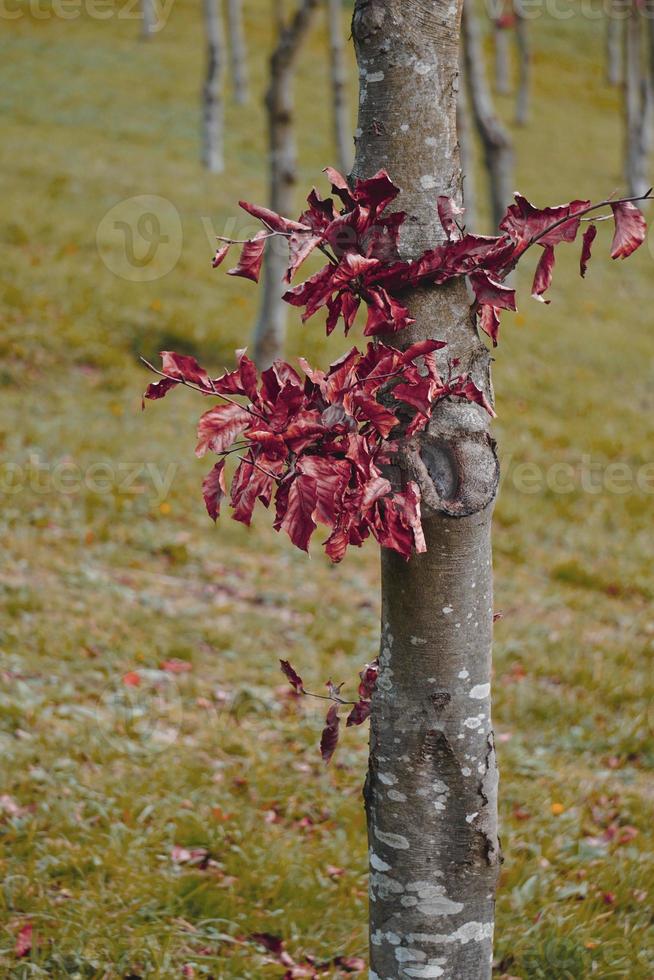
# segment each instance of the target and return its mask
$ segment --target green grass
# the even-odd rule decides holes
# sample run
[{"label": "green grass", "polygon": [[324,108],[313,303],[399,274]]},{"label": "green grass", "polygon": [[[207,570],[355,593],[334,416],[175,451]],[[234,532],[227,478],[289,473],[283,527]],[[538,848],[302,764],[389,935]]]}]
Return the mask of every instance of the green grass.
[{"label": "green grass", "polygon": [[[254,100],[245,111],[228,106],[227,173],[213,178],[197,166],[202,37],[197,5],[178,0],[165,30],[146,46],[137,42],[137,21],[24,17],[3,23],[0,163],[3,173],[0,401],[3,560],[0,572],[0,797],[0,972],[7,977],[180,977],[183,965],[224,980],[282,975],[246,937],[259,930],[283,935],[293,955],[366,954],[366,846],[360,793],[366,757],[365,732],[349,735],[329,771],[316,756],[320,711],[288,699],[276,661],[285,655],[318,685],[329,675],[349,681],[377,646],[377,557],[372,546],[332,569],[316,549],[311,563],[271,530],[263,513],[250,532],[226,520],[215,530],[204,513],[198,487],[204,467],[191,457],[198,404],[188,391],[139,412],[144,378],[135,357],[172,345],[220,368],[249,337],[257,291],[209,270],[207,225],[218,234],[240,198],[265,199],[263,88],[268,37],[264,2],[247,4]],[[651,311],[652,253],[645,247],[623,268],[607,259],[609,231],[604,228],[585,284],[576,277],[576,252],[560,257],[550,307],[528,301],[529,270],[521,274],[522,314],[507,318],[495,370],[504,476],[495,529],[498,622],[495,661],[495,714],[502,771],[502,838],[506,857],[498,903],[497,974],[530,980],[597,977],[648,980],[654,975],[652,791],[654,748],[651,528],[653,481],[621,494],[595,482],[611,463],[627,463],[632,475],[654,458]],[[579,18],[535,21],[535,122],[517,135],[519,187],[539,203],[604,194],[621,185],[618,94],[603,85],[601,24]],[[154,282],[130,283],[109,272],[96,249],[96,228],[110,207],[137,194],[157,194],[174,203],[184,228],[181,258],[171,273]],[[302,183],[311,184],[331,157],[322,24],[303,56],[298,81]],[[344,343],[294,325],[287,346],[322,363]],[[523,464],[572,466],[570,493],[531,483]],[[172,847],[206,848],[212,859],[205,870],[172,861]],[[18,930],[31,920],[38,940],[30,957],[18,962],[12,954]],[[191,670],[171,676],[159,668],[170,657],[188,661]],[[143,678],[138,689],[122,682],[134,670]]]}]

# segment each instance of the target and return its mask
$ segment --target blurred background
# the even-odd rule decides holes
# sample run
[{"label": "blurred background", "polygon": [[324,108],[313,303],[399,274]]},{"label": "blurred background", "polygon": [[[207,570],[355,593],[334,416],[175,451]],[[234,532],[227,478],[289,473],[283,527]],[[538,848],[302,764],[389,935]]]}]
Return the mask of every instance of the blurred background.
[{"label": "blurred background", "polygon": [[[262,510],[249,531],[224,516],[215,528],[205,513],[199,485],[209,465],[192,457],[198,398],[184,389],[141,413],[141,392],[151,379],[137,360],[166,348],[193,355],[216,372],[233,363],[234,349],[250,344],[262,291],[210,268],[217,237],[253,231],[237,201],[269,202],[267,113],[271,53],[291,37],[297,5],[254,0],[213,7],[185,0],[141,6],[131,0],[4,0],[0,13],[0,151],[3,197],[0,219],[0,524],[0,974],[7,977],[209,977],[254,980],[284,975],[282,948],[304,974],[338,977],[360,973],[366,948],[367,860],[361,796],[367,733],[352,731],[328,770],[316,752],[323,711],[293,698],[277,667],[287,657],[312,685],[351,679],[377,653],[379,560],[373,544],[332,568],[315,544],[311,561],[274,532]],[[610,229],[602,226],[585,283],[579,279],[577,248],[561,249],[548,307],[528,298],[533,263],[517,275],[521,313],[506,316],[494,371],[503,480],[495,520],[496,591],[495,718],[502,778],[501,819],[506,860],[499,894],[496,975],[507,978],[654,978],[652,915],[654,764],[652,519],[654,494],[652,239],[622,268],[608,258]],[[654,171],[648,152],[651,77],[644,54],[653,24],[644,18],[640,37],[605,5],[562,1],[529,5],[529,17],[480,5],[476,11],[479,51],[472,54],[492,103],[476,114],[480,79],[469,79],[460,106],[477,230],[492,230],[487,163],[501,155],[501,178],[540,206],[640,187]],[[340,70],[332,8],[316,3],[293,56],[294,136],[297,146],[296,212],[313,184],[327,191],[321,169],[339,163],[333,97]],[[303,327],[291,313],[284,351],[324,366],[346,347],[338,332],[326,341],[320,317]],[[345,57],[342,117],[355,127],[356,82],[347,3],[336,13]],[[502,122],[499,142],[487,142],[494,115]]]}]

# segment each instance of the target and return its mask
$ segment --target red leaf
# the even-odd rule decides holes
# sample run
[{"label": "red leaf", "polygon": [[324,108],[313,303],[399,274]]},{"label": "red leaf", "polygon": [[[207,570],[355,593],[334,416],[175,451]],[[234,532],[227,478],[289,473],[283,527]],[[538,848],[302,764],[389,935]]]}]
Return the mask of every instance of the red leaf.
[{"label": "red leaf", "polygon": [[31,952],[33,944],[33,927],[31,923],[27,923],[19,930],[14,947],[14,954],[16,958],[22,958],[27,956]]},{"label": "red leaf", "polygon": [[580,273],[582,277],[585,277],[588,263],[591,257],[591,252],[592,244],[597,234],[597,228],[595,224],[590,224],[584,233],[583,237],[581,258],[580,259]]},{"label": "red leaf", "polygon": [[438,213],[440,221],[449,241],[458,240],[462,236],[456,220],[456,217],[465,213],[465,208],[461,208],[456,205],[452,199],[446,196],[439,196],[437,200]]},{"label": "red leaf", "polygon": [[169,673],[178,674],[186,673],[192,671],[192,664],[187,661],[176,658],[172,658],[161,663],[160,668],[162,670]]},{"label": "red leaf", "polygon": [[214,269],[219,267],[222,263],[228,253],[230,249],[230,244],[227,244],[217,249],[214,257],[212,261],[212,266]]},{"label": "red leaf", "polygon": [[181,355],[171,351],[160,351],[162,362],[162,370],[164,374],[177,380],[190,382],[211,391],[211,384],[207,373],[198,363],[195,358],[185,355]]},{"label": "red leaf", "polygon": [[309,541],[316,527],[314,516],[317,500],[317,482],[315,478],[300,474],[289,484],[285,511],[278,525],[278,529],[285,530],[296,547],[308,552]]},{"label": "red leaf", "polygon": [[179,381],[167,378],[162,378],[161,380],[151,383],[147,388],[143,397],[152,400],[157,400],[163,398],[171,389],[176,387],[180,383]]},{"label": "red leaf", "polygon": [[299,222],[288,219],[265,207],[249,203],[241,200],[238,204],[241,208],[267,225],[269,229],[286,234],[296,231],[300,232],[309,233],[311,229]]},{"label": "red leaf", "polygon": [[228,271],[228,275],[241,277],[249,279],[258,284],[265,249],[266,241],[270,233],[263,231],[257,232],[255,236],[244,244],[238,264],[232,269]]},{"label": "red leaf", "polygon": [[[576,236],[579,228],[580,219],[577,214],[590,206],[590,201],[575,200],[565,205],[537,209],[525,198],[519,194],[515,194],[516,203],[510,206],[499,226],[504,231],[519,245],[524,246],[537,237],[541,245],[555,245],[561,242],[573,242]],[[561,221],[557,227],[545,232],[556,221]]]},{"label": "red leaf", "polygon": [[358,690],[359,696],[362,700],[370,700],[374,692],[376,686],[379,670],[379,663],[376,658],[372,663],[366,665],[359,675],[361,680]]},{"label": "red leaf", "polygon": [[298,694],[302,694],[304,691],[302,680],[288,661],[280,659],[281,670],[287,678],[292,686]]},{"label": "red leaf", "polygon": [[329,763],[334,753],[338,743],[340,719],[338,713],[338,705],[332,704],[327,713],[325,725],[321,736],[320,749],[321,755],[325,763]]},{"label": "red leaf", "polygon": [[250,940],[260,945],[273,955],[278,956],[284,951],[284,943],[281,937],[268,933],[254,933],[249,936]]},{"label": "red leaf", "polygon": [[215,406],[204,414],[200,419],[197,432],[198,442],[195,451],[196,455],[201,458],[210,450],[219,454],[229,449],[236,438],[250,425],[252,417],[244,408],[232,403],[228,403]]},{"label": "red leaf", "polygon": [[478,311],[480,328],[492,339],[493,345],[497,347],[500,322],[500,312],[496,307],[488,305],[481,305]]},{"label": "red leaf", "polygon": [[641,211],[630,201],[611,205],[615,221],[615,231],[611,246],[611,255],[612,259],[626,258],[639,248],[645,239],[647,231],[647,226]]},{"label": "red leaf", "polygon": [[491,279],[486,273],[481,271],[472,273],[469,277],[478,304],[490,305],[498,309],[504,309],[515,311],[516,307],[515,300],[515,290]]},{"label": "red leaf", "polygon": [[371,709],[371,701],[363,700],[357,703],[352,709],[347,719],[346,727],[349,727],[361,725],[369,717]]},{"label": "red leaf", "polygon": [[351,468],[347,461],[331,457],[323,458],[315,456],[302,456],[298,462],[297,468],[300,473],[314,480],[315,486],[315,511],[313,515],[315,519],[329,527],[333,527],[337,516],[337,507],[349,482]]},{"label": "red leaf", "polygon": [[359,957],[336,956],[333,964],[346,972],[356,973],[365,971],[366,967],[366,963],[364,959]]},{"label": "red leaf", "polygon": [[215,522],[219,515],[220,507],[222,500],[226,494],[226,490],[224,474],[225,463],[224,459],[216,463],[204,480],[202,485],[203,497],[207,511],[211,519]]},{"label": "red leaf", "polygon": [[[253,464],[254,460],[251,451],[238,466],[232,482],[230,498],[231,506],[234,508],[232,518],[249,526],[257,499],[261,499],[265,506],[269,506],[273,482],[272,477]],[[271,461],[267,460],[267,468],[272,466]]]},{"label": "red leaf", "polygon": [[123,675],[122,679],[123,683],[127,686],[136,687],[141,684],[141,677],[137,672],[133,671],[129,671]]},{"label": "red leaf", "polygon": [[549,300],[543,300],[542,297],[551,284],[555,259],[554,246],[548,244],[544,249],[536,269],[532,289],[532,297],[548,304]]}]

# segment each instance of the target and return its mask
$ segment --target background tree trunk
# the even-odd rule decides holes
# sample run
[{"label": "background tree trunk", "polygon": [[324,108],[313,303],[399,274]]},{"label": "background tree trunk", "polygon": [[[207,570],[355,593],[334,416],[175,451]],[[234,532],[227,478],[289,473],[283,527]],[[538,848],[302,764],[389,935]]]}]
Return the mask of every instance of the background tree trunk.
[{"label": "background tree trunk", "polygon": [[610,85],[615,86],[621,84],[623,77],[623,21],[617,12],[617,4],[615,0],[611,4],[607,13],[606,35],[607,80]]},{"label": "background tree trunk", "polygon": [[632,0],[625,28],[624,84],[626,177],[629,194],[634,195],[644,194],[650,185],[648,181],[648,116],[649,102],[648,97],[649,81],[648,72],[645,68],[643,18],[636,0]]},{"label": "background tree trunk", "polygon": [[[418,449],[405,445],[392,477],[397,485],[413,477],[421,483],[427,552],[406,562],[387,550],[382,550],[382,629],[379,677],[371,721],[370,763],[365,792],[370,844],[370,980],[441,977],[445,980],[487,980],[491,975],[494,896],[500,858],[496,824],[497,773],[490,715],[490,665],[493,610],[490,538],[491,508],[499,476],[487,419],[477,406],[456,402],[440,404]],[[353,27],[361,84],[355,176],[369,177],[383,166],[402,189],[395,205],[409,213],[400,244],[403,258],[414,258],[444,238],[434,207],[439,193],[462,201],[456,126],[456,79],[458,68],[460,5],[400,0],[356,0]],[[405,298],[417,322],[400,335],[402,344],[433,336],[448,341],[447,357],[460,357],[479,385],[491,396],[488,351],[477,335],[464,279],[415,291]]]},{"label": "background tree trunk", "polygon": [[327,0],[327,9],[330,49],[330,61],[333,107],[334,138],[337,156],[337,165],[343,174],[348,174],[352,161],[352,137],[347,96],[347,70],[345,57],[342,12],[342,0]]},{"label": "background tree trunk", "polygon": [[217,0],[203,0],[203,4],[207,47],[207,60],[206,75],[203,90],[203,147],[202,158],[205,167],[212,173],[221,173],[224,167],[223,76],[224,48],[221,12]]},{"label": "background tree trunk", "polygon": [[227,0],[227,19],[229,36],[232,82],[235,102],[241,105],[248,102],[248,81],[247,56],[243,20],[242,0]]},{"label": "background tree trunk", "polygon": [[464,60],[460,56],[459,63],[459,76],[457,94],[457,106],[456,115],[459,144],[460,163],[462,172],[463,202],[466,210],[464,218],[467,230],[474,230],[477,226],[476,181],[474,154],[474,141],[471,127],[470,112],[465,76],[465,67]]},{"label": "background tree trunk", "polygon": [[515,14],[515,30],[518,55],[518,87],[516,105],[516,123],[522,127],[529,122],[530,102],[530,81],[531,57],[529,43],[529,33],[528,24],[522,8],[522,0],[515,0],[514,6]]},{"label": "background tree trunk", "polygon": [[465,57],[466,76],[473,113],[482,144],[485,164],[488,176],[493,230],[497,227],[513,194],[513,149],[510,137],[494,110],[484,68],[484,61],[478,21],[471,0],[467,0],[463,5],[463,46]]},{"label": "background tree trunk", "polygon": [[510,60],[509,56],[510,44],[510,38],[509,31],[506,27],[501,26],[496,19],[493,23],[494,53],[495,85],[497,93],[503,95],[509,95],[511,90],[510,77]]},{"label": "background tree trunk", "polygon": [[[270,186],[270,206],[276,213],[292,216],[294,207],[294,192],[297,179],[297,169],[293,117],[294,106],[293,91],[294,70],[299,52],[313,20],[320,0],[301,0],[292,20],[280,33],[270,61],[270,81],[265,101],[268,119]],[[282,352],[285,333],[287,307],[281,297],[286,288],[283,279],[287,264],[287,248],[274,237],[267,245],[264,263],[262,302],[254,332],[254,360],[260,369],[268,367]]]},{"label": "background tree trunk", "polygon": [[141,39],[146,40],[150,38],[156,33],[157,23],[157,18],[153,0],[142,0],[141,5]]}]

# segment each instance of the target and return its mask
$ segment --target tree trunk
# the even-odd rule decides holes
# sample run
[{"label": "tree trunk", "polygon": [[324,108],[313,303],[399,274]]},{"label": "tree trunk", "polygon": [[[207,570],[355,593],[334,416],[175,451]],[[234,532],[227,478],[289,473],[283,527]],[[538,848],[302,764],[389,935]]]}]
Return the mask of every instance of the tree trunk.
[{"label": "tree trunk", "polygon": [[327,0],[327,9],[330,49],[330,61],[333,110],[334,140],[336,149],[338,166],[343,174],[348,174],[352,160],[352,138],[347,96],[347,72],[344,47],[342,12],[342,0]]},{"label": "tree trunk", "polygon": [[465,55],[466,75],[473,113],[482,144],[485,163],[488,175],[493,229],[497,228],[513,193],[513,150],[510,137],[494,110],[485,72],[479,25],[471,0],[463,4],[463,47]]},{"label": "tree trunk", "polygon": [[456,114],[459,149],[463,185],[463,201],[465,208],[465,224],[468,230],[474,230],[477,226],[476,187],[473,145],[473,136],[470,123],[470,109],[466,91],[465,68],[464,60],[459,58],[459,76],[457,94],[457,107]]},{"label": "tree trunk", "polygon": [[[270,186],[270,207],[279,214],[292,215],[294,207],[294,191],[297,179],[296,151],[293,118],[294,105],[293,92],[294,71],[298,54],[316,13],[320,0],[301,0],[293,19],[281,32],[270,62],[270,81],[265,101],[268,119]],[[254,332],[254,360],[260,369],[268,367],[282,352],[286,326],[286,305],[281,297],[286,288],[283,279],[287,264],[287,249],[283,243],[274,238],[267,243],[264,266],[264,278],[261,307]]]},{"label": "tree trunk", "polygon": [[232,82],[235,102],[240,105],[247,103],[248,99],[248,81],[247,60],[243,21],[242,0],[227,0],[227,18],[230,46],[230,53]]},{"label": "tree trunk", "polygon": [[515,13],[515,29],[518,54],[518,88],[516,104],[516,124],[522,126],[527,125],[529,120],[530,100],[530,77],[531,57],[530,53],[528,24],[522,8],[522,0],[516,0],[514,5]]},{"label": "tree trunk", "polygon": [[623,20],[618,16],[617,9],[618,5],[615,1],[610,4],[607,14],[606,35],[607,81],[611,86],[618,86],[623,80]]},{"label": "tree trunk", "polygon": [[[370,980],[409,980],[441,977],[447,980],[489,980],[491,973],[494,897],[500,859],[496,813],[497,773],[490,715],[490,675],[493,608],[490,538],[491,509],[499,476],[487,420],[477,406],[454,401],[440,404],[418,448],[404,444],[391,478],[398,484],[417,478],[423,494],[423,521],[428,551],[405,562],[389,550],[382,550],[382,628],[379,677],[371,719],[370,763],[365,792],[370,846]],[[456,127],[456,79],[458,68],[460,3],[429,4],[415,0],[356,0],[353,27],[361,83],[355,176],[369,177],[383,166],[403,190],[395,204],[408,214],[401,241],[401,256],[413,259],[445,237],[436,216],[435,197],[445,193],[461,203],[461,176]],[[403,344],[434,337],[448,341],[447,358],[457,357],[490,397],[490,354],[477,335],[464,279],[418,290],[404,297],[416,322],[400,335]]]},{"label": "tree trunk", "polygon": [[625,28],[625,55],[624,60],[625,80],[624,84],[626,157],[626,178],[630,195],[640,195],[645,193],[650,185],[647,179],[648,149],[648,102],[647,91],[649,84],[648,74],[645,70],[643,46],[644,41],[642,27],[644,19],[636,2],[632,0]]},{"label": "tree trunk", "polygon": [[157,25],[157,18],[154,4],[154,0],[142,0],[141,7],[141,40],[147,40],[156,33]]},{"label": "tree trunk", "polygon": [[505,26],[501,26],[496,19],[493,23],[494,49],[495,87],[498,94],[505,95],[509,95],[511,90],[510,77],[510,67],[509,52],[510,42],[509,31]]},{"label": "tree trunk", "polygon": [[224,168],[224,131],[222,86],[223,76],[224,48],[221,13],[216,0],[203,0],[203,4],[207,46],[207,62],[206,75],[203,91],[203,149],[202,158],[205,167],[212,173],[221,173]]}]

